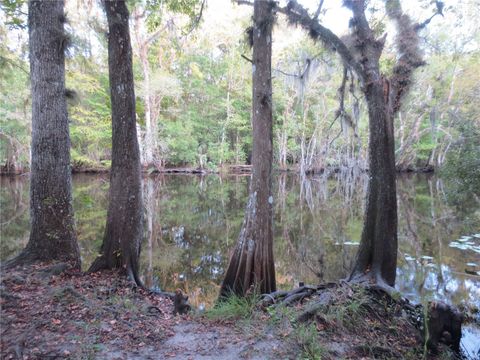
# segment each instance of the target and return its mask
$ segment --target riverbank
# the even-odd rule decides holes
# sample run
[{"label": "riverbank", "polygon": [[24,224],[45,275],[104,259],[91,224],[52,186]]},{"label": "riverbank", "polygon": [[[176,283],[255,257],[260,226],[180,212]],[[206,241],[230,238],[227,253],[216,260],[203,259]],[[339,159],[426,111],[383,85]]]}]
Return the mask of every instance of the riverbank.
[{"label": "riverbank", "polygon": [[[141,170],[145,174],[193,174],[197,175],[216,174],[250,174],[253,166],[245,164],[238,165],[228,165],[221,167],[209,168],[205,168],[182,166],[178,167],[174,166],[161,168],[147,168]],[[315,175],[327,173],[331,174],[354,169],[360,173],[368,173],[368,169],[358,167],[354,168],[350,167],[334,166],[329,167],[308,169],[305,173],[308,175]],[[72,166],[72,174],[79,174],[83,173],[90,174],[95,174],[110,173],[110,167],[98,165],[99,166]],[[407,166],[409,167],[397,167],[397,173],[401,174],[406,173],[415,173],[419,174],[426,173],[434,173],[436,169],[432,166],[420,167]],[[29,173],[28,168],[16,169],[10,169],[3,167],[0,170],[0,175],[7,176],[25,175]],[[293,165],[283,168],[274,167],[274,171],[281,173],[300,173],[299,165]]]},{"label": "riverbank", "polygon": [[[306,310],[319,301],[318,296],[311,296],[293,306],[258,306],[258,299],[244,300],[236,298],[217,307],[202,313],[195,311],[191,315],[174,316],[172,300],[135,287],[113,272],[89,274],[68,270],[63,267],[42,264],[2,272],[1,287],[1,354],[3,359],[43,359],[49,357],[71,359],[239,359],[296,359],[359,359],[388,358],[420,359],[425,352],[421,328],[421,312],[406,311],[399,301],[344,283],[331,286],[328,290],[330,302],[308,319],[302,317]],[[442,346],[439,355],[427,354],[432,359],[449,357],[449,350]]]}]

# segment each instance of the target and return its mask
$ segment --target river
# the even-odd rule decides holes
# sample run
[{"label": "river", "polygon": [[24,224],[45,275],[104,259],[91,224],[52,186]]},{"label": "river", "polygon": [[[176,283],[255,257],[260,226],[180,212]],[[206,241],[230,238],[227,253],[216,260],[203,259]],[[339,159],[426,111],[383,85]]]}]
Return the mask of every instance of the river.
[{"label": "river", "polygon": [[[191,303],[196,306],[211,306],[216,299],[221,281],[242,222],[248,190],[248,176],[224,176],[158,175],[144,178],[145,232],[141,257],[141,275],[146,285],[171,291],[179,287],[189,294]],[[396,287],[407,297],[416,302],[439,300],[461,306],[480,308],[480,213],[478,202],[470,201],[469,194],[452,194],[442,180],[434,176],[418,175],[403,175],[398,177],[398,229],[399,249]],[[313,283],[338,280],[348,275],[353,263],[361,234],[364,200],[367,176],[347,173],[302,178],[293,174],[277,174],[274,180],[274,250],[278,288],[290,289],[300,282]],[[101,244],[105,223],[108,198],[108,175],[73,175],[74,207],[83,266],[88,267],[95,257]],[[28,176],[1,177],[0,206],[1,237],[0,260],[13,256],[27,244],[29,233],[29,193]],[[480,330],[467,327],[464,333],[465,346],[476,353],[475,342],[480,339]]]}]

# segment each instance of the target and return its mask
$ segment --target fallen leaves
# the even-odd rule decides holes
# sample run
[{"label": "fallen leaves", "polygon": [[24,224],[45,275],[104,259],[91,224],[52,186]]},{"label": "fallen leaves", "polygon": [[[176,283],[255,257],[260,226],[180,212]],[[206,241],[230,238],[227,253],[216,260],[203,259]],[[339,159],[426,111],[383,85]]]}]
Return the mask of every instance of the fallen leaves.
[{"label": "fallen leaves", "polygon": [[[42,265],[35,265],[15,272],[14,279],[24,279],[15,281],[5,280],[13,277],[2,276],[2,284],[4,291],[16,295],[7,300],[2,297],[1,320],[1,333],[0,352],[2,358],[17,358],[18,338],[25,338],[22,351],[25,358],[41,358],[55,356],[63,358],[75,353],[79,354],[79,358],[88,357],[103,345],[114,343],[119,351],[161,344],[163,339],[174,334],[171,330],[178,318],[171,317],[172,305],[170,300],[153,295],[141,289],[132,289],[131,284],[114,271],[81,275],[81,274],[53,276],[42,279],[37,274],[42,270]],[[156,316],[146,316],[141,310],[152,306],[158,309]]]}]

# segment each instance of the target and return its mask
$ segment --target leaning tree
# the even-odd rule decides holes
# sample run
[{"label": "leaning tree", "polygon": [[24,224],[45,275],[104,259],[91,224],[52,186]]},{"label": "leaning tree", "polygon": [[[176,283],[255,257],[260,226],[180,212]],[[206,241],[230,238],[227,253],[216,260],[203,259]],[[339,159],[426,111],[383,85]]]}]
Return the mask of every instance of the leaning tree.
[{"label": "leaning tree", "polygon": [[44,261],[56,260],[72,262],[75,267],[80,267],[80,253],[77,241],[72,203],[72,192],[70,158],[70,143],[65,84],[65,48],[68,44],[68,38],[64,29],[65,18],[63,1],[51,1],[31,0],[28,4],[29,49],[32,104],[32,126],[30,188],[30,220],[31,224],[29,241],[25,249],[15,258],[6,263],[7,267],[39,260]]},{"label": "leaning tree", "polygon": [[108,59],[112,117],[112,162],[110,176],[109,205],[107,215],[107,222],[100,256],[94,261],[89,270],[91,272],[107,269],[118,268],[123,269],[128,277],[137,283],[141,284],[138,274],[140,247],[143,231],[143,210],[141,182],[141,168],[136,126],[135,99],[132,63],[132,51],[129,32],[129,13],[124,0],[104,0],[104,6],[108,23]]},{"label": "leaning tree", "polygon": [[[365,15],[367,0],[345,0],[343,4],[352,11],[353,16],[350,22],[350,36],[341,39],[318,21],[318,16],[321,11],[322,0],[314,16],[310,15],[307,10],[295,1],[291,0],[284,9],[279,7],[278,11],[284,13],[290,22],[305,28],[313,39],[321,41],[339,54],[345,67],[356,74],[361,84],[361,88],[367,104],[369,120],[369,179],[363,229],[359,249],[353,271],[350,276],[350,281],[371,281],[383,286],[395,286],[397,251],[397,220],[396,177],[394,143],[394,119],[411,85],[414,70],[424,64],[419,47],[419,32],[433,17],[422,23],[415,23],[403,11],[399,0],[385,0],[386,15],[396,24],[395,44],[397,53],[396,62],[390,75],[383,74],[380,69],[380,58],[384,48],[386,34],[380,37],[376,36]],[[441,13],[442,6],[437,1],[437,13]]]},{"label": "leaning tree", "polygon": [[250,38],[253,43],[252,73],[253,83],[252,115],[253,137],[252,162],[253,171],[250,183],[248,200],[243,224],[220,291],[220,297],[226,297],[233,293],[240,296],[244,296],[252,289],[264,293],[269,293],[276,290],[273,250],[273,228],[272,163],[273,157],[272,134],[272,88],[271,67],[272,31],[275,3],[272,1],[254,0],[253,26],[250,33]]}]

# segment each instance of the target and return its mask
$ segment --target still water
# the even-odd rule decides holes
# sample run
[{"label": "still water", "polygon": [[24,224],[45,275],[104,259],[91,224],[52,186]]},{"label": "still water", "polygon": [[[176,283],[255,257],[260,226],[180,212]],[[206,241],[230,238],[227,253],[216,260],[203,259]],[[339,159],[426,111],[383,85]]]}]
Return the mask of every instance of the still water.
[{"label": "still water", "polygon": [[[191,303],[210,305],[215,301],[221,281],[242,222],[248,190],[248,176],[216,176],[160,175],[144,179],[145,231],[141,259],[141,276],[147,286],[155,286],[170,291],[180,287],[189,294]],[[478,201],[472,201],[468,194],[451,194],[441,180],[432,176],[411,175],[399,177],[398,182],[399,249],[396,287],[406,296],[418,302],[433,299],[437,299],[458,305],[465,304],[480,308],[480,213]],[[310,177],[302,179],[296,175],[278,174],[274,180],[275,230],[274,246],[278,287],[290,289],[299,282],[314,283],[337,280],[346,277],[352,267],[362,228],[362,211],[367,180],[365,175],[339,174],[330,176]],[[106,216],[108,188],[108,176],[80,174],[73,177],[75,214],[83,266],[88,267],[95,257],[101,244]],[[0,205],[1,209],[1,260],[11,257],[27,244],[29,232],[28,177],[1,177]]]}]

